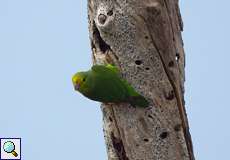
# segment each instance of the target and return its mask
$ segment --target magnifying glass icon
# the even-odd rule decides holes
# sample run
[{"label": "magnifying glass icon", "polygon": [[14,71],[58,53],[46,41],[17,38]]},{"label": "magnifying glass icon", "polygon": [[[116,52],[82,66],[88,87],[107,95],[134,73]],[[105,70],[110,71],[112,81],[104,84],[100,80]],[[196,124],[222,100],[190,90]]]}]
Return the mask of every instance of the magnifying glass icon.
[{"label": "magnifying glass icon", "polygon": [[17,157],[18,155],[16,151],[15,150],[15,146],[13,142],[12,141],[8,141],[3,144],[3,148],[6,153],[11,153],[13,156]]}]

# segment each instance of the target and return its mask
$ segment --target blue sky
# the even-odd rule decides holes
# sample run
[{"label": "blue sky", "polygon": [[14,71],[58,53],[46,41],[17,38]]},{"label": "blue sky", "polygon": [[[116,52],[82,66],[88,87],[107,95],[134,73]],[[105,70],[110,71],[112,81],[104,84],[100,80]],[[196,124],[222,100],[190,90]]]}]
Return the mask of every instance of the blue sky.
[{"label": "blue sky", "polygon": [[[71,77],[76,71],[88,69],[92,63],[88,36],[87,17],[87,6],[86,1],[66,0],[22,0],[18,1],[10,0],[0,0],[0,7],[0,107],[1,111],[0,119],[1,123],[0,132],[0,137],[22,137],[22,152],[24,159],[43,160],[54,159],[58,160],[65,159],[80,159],[89,160],[94,159],[107,160],[102,130],[102,116],[100,110],[99,103],[88,100],[74,91],[71,82]],[[183,36],[186,54],[186,104],[195,151],[197,159],[207,159],[212,160],[228,158],[228,145],[230,141],[230,130],[228,126],[230,107],[229,97],[230,79],[228,68],[230,68],[229,43],[230,32],[229,9],[230,2],[226,0],[219,2],[212,0],[204,0],[202,1],[181,1],[181,10],[184,22],[184,29]]]}]

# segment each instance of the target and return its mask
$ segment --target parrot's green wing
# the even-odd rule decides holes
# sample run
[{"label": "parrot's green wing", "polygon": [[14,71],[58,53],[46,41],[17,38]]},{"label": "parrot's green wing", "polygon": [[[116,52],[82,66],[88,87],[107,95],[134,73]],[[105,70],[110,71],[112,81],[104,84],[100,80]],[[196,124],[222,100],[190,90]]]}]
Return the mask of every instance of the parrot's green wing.
[{"label": "parrot's green wing", "polygon": [[[103,65],[95,65],[91,67],[92,71],[97,72],[95,73],[101,74],[101,76],[113,76],[118,74],[119,72],[117,68],[116,67],[109,64],[105,66]],[[105,75],[102,75],[103,73]]]},{"label": "parrot's green wing", "polygon": [[118,67],[115,66],[111,64],[106,64],[108,65],[95,65],[91,67],[92,70],[96,72],[106,73],[111,72],[109,73],[114,73],[118,75],[119,75],[119,71]]},{"label": "parrot's green wing", "polygon": [[119,74],[119,70],[116,66],[109,64],[107,64],[106,67],[107,68],[113,71],[118,74]]},{"label": "parrot's green wing", "polygon": [[134,88],[130,85],[129,84],[126,80],[123,80],[124,85],[125,84],[129,94],[129,98],[128,99],[129,103],[133,106],[146,107],[150,106],[149,105],[149,102],[141,95],[137,92],[136,92]]},{"label": "parrot's green wing", "polygon": [[[101,79],[101,87],[106,87],[107,93],[105,98],[108,97],[111,99],[115,99],[125,102],[125,101],[131,103],[133,106],[146,107],[149,105],[148,101],[141,95],[135,91],[135,90],[126,80],[121,78],[119,72],[118,68],[114,66],[110,65],[105,66],[103,65],[94,65],[91,69],[98,74],[103,77],[104,80]],[[98,89],[101,90],[97,92],[102,92],[102,90]]]},{"label": "parrot's green wing", "polygon": [[128,92],[125,85],[123,83],[117,71],[108,67],[104,65],[94,65],[91,69],[91,71],[90,82],[93,83],[93,88],[94,93],[91,95],[96,97],[94,98],[99,101],[101,100],[103,102],[124,102],[124,101],[128,95]]}]

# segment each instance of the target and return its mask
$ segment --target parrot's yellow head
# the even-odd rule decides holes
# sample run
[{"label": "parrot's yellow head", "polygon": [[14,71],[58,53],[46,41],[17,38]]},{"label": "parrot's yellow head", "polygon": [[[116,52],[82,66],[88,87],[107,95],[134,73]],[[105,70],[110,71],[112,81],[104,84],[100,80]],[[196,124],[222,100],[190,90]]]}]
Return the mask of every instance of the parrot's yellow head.
[{"label": "parrot's yellow head", "polygon": [[88,75],[84,72],[79,72],[75,74],[72,78],[72,80],[75,90],[78,90],[79,91],[81,87],[82,87],[86,80],[87,76]]}]

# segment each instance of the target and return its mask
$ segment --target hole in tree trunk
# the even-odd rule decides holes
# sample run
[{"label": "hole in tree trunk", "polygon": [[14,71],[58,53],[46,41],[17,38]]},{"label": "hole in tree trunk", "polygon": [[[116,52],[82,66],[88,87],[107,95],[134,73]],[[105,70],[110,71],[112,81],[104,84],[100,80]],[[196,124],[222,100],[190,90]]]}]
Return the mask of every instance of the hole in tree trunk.
[{"label": "hole in tree trunk", "polygon": [[174,130],[177,132],[180,131],[181,127],[181,126],[182,125],[178,124],[174,126]]},{"label": "hole in tree trunk", "polygon": [[112,16],[113,14],[113,10],[110,10],[107,14],[108,16]]},{"label": "hole in tree trunk", "polygon": [[94,21],[93,28],[93,35],[95,39],[95,42],[99,44],[98,45],[101,52],[102,51],[104,53],[108,50],[110,50],[110,46],[102,39],[99,31],[96,26],[95,22]]},{"label": "hole in tree trunk", "polygon": [[136,60],[135,63],[137,65],[141,65],[142,63],[142,61],[140,60]]},{"label": "hole in tree trunk", "polygon": [[149,139],[145,138],[144,140],[145,142],[149,142]]},{"label": "hole in tree trunk", "polygon": [[164,131],[166,132],[162,132],[160,135],[160,138],[163,139],[167,138],[168,134],[168,132]]},{"label": "hole in tree trunk", "polygon": [[150,115],[147,116],[151,119],[155,119]]},{"label": "hole in tree trunk", "polygon": [[179,53],[176,53],[176,58],[175,56],[176,61],[179,61],[180,57]]}]

